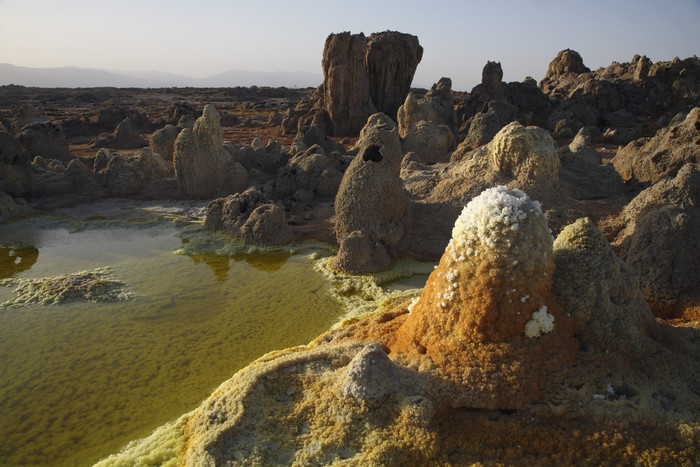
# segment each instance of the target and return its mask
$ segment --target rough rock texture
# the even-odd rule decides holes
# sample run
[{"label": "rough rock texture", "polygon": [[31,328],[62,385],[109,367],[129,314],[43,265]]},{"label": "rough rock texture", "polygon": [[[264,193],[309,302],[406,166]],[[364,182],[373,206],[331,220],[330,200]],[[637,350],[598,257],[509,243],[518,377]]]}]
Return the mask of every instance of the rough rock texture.
[{"label": "rough rock texture", "polygon": [[331,267],[335,270],[353,274],[359,274],[382,271],[389,267],[391,260],[386,248],[381,242],[373,241],[366,232],[359,230],[350,233],[341,240],[338,253],[331,263]]},{"label": "rough rock texture", "polygon": [[325,43],[322,63],[324,74],[324,82],[317,94],[308,100],[300,102],[294,110],[288,112],[282,124],[282,132],[293,133],[303,125],[317,124],[325,127],[328,134],[336,136],[354,136],[363,128],[369,116],[376,112],[383,112],[394,118],[409,91],[415,70],[422,57],[423,50],[416,36],[390,31],[370,35],[343,33],[329,35]]},{"label": "rough rock texture", "polygon": [[50,122],[45,123],[32,123],[24,126],[16,138],[23,150],[29,153],[30,158],[37,156],[58,159],[65,163],[69,162],[72,158],[67,141],[60,126]]},{"label": "rough rock texture", "polygon": [[211,201],[207,208],[204,225],[209,228],[222,231],[245,243],[266,246],[284,244],[293,240],[293,235],[287,222],[285,212],[277,205],[266,199],[262,193],[252,186],[246,191]]},{"label": "rough rock texture", "polygon": [[634,283],[634,275],[615,257],[604,236],[585,218],[565,228],[554,243],[538,205],[521,192],[502,187],[490,190],[468,205],[454,228],[454,238],[419,298],[349,322],[319,337],[310,345],[269,354],[234,375],[192,414],[184,430],[184,464],[285,464],[362,465],[577,464],[583,458],[596,464],[693,464],[699,455],[700,371],[698,328],[677,328],[656,322]]},{"label": "rough rock texture", "polygon": [[547,98],[536,87],[535,83],[526,79],[523,83],[511,83],[507,84],[502,82],[503,73],[500,63],[488,61],[482,71],[482,82],[473,89],[466,101],[460,104],[458,113],[462,122],[459,131],[465,135],[464,144],[473,150],[490,141],[503,126],[517,119],[527,123],[539,123],[548,110]]},{"label": "rough rock texture", "polygon": [[632,142],[620,150],[611,162],[624,179],[633,179],[637,181],[654,183],[665,175],[674,176],[682,166],[688,163],[700,163],[700,107],[695,107],[684,116],[679,114],[667,127],[661,130],[653,138],[643,138]]},{"label": "rough rock texture", "polygon": [[589,73],[591,70],[583,64],[583,60],[579,53],[573,50],[566,49],[559,52],[555,58],[550,62],[546,75],[540,83],[540,87],[543,91],[548,93],[561,86],[560,81],[577,77],[584,73]]},{"label": "rough rock texture", "polygon": [[403,104],[398,110],[397,118],[399,134],[404,139],[403,146],[404,152],[414,152],[420,161],[427,163],[434,163],[442,160],[456,147],[457,121],[451,94],[451,79],[443,78],[435,84],[423,99],[417,100],[413,93],[409,92]]},{"label": "rough rock texture", "polygon": [[173,160],[175,142],[180,130],[174,126],[169,124],[164,127],[154,132],[150,138],[149,147],[155,153],[161,156],[164,160],[171,161]]},{"label": "rough rock texture", "polygon": [[184,195],[199,198],[211,198],[223,196],[245,190],[249,185],[248,173],[223,147],[223,131],[221,127],[219,114],[212,105],[207,105],[204,109],[202,116],[196,122],[192,130],[186,128],[177,136],[173,160],[178,185]]},{"label": "rough rock texture", "polygon": [[603,164],[601,155],[592,147],[590,132],[583,127],[571,143],[558,151],[561,163],[561,179],[572,188],[572,196],[577,199],[596,199],[617,197],[623,195],[625,191],[624,182],[611,163]]},{"label": "rough rock texture", "polygon": [[434,123],[426,121],[419,121],[411,126],[402,144],[403,152],[413,152],[420,161],[427,164],[433,164],[437,162],[445,162],[449,160],[449,156],[456,145],[452,130],[447,125]]},{"label": "rough rock texture", "polygon": [[322,86],[324,108],[328,115],[332,134],[340,136],[357,134],[365,124],[369,116],[377,111],[370,96],[370,81],[365,64],[365,58],[367,51],[367,40],[364,34],[352,34],[345,32],[338,34],[332,34],[328,36],[324,48],[322,64],[324,75],[324,82]]},{"label": "rough rock texture", "polygon": [[4,192],[12,196],[24,196],[31,192],[33,185],[33,181],[30,169],[30,162],[27,151],[23,151],[21,146],[13,136],[7,132],[0,131],[0,192]]},{"label": "rough rock texture", "polygon": [[142,138],[140,133],[133,123],[130,117],[128,117],[119,123],[114,132],[110,134],[104,133],[99,136],[95,141],[93,147],[98,148],[125,149],[147,147],[149,142]]},{"label": "rough rock texture", "polygon": [[384,114],[374,114],[362,130],[357,146],[360,149],[343,176],[335,201],[336,223],[336,235],[339,243],[352,232],[359,231],[368,236],[372,243],[381,243],[389,250],[398,245],[405,232],[407,220],[407,199],[400,176],[400,167],[403,154],[400,145],[396,124]]},{"label": "rough rock texture", "polygon": [[639,278],[639,283],[645,298],[656,315],[666,318],[700,319],[700,167],[696,164],[685,164],[674,178],[665,178],[643,191],[624,208],[618,221],[621,230],[617,234],[613,243],[616,252]]},{"label": "rough rock texture", "polygon": [[487,103],[482,111],[475,114],[471,119],[469,123],[468,131],[463,142],[471,148],[477,148],[491,141],[495,135],[499,132],[503,125],[502,121],[498,114],[496,106],[493,102]]},{"label": "rough rock texture", "polygon": [[644,136],[652,136],[659,127],[659,122],[690,106],[700,106],[700,61],[696,56],[682,60],[675,58],[669,62],[652,63],[648,58],[637,55],[628,63],[613,62],[607,67],[592,71],[587,69],[578,54],[573,51],[564,50],[551,62],[550,69],[539,86],[551,99],[554,110],[547,118],[546,126],[558,137],[571,138],[582,126],[595,125],[602,130],[609,142],[616,144],[624,144]]},{"label": "rough rock texture", "polygon": [[163,159],[148,148],[143,148],[140,154],[132,159],[119,155],[106,154],[109,159],[104,169],[96,173],[100,177],[103,185],[109,195],[116,196],[134,195],[141,192],[149,184],[171,175],[170,169]]},{"label": "rough rock texture", "polygon": [[369,36],[365,61],[369,80],[369,93],[377,112],[385,113],[395,120],[399,106],[404,102],[409,90],[416,69],[422,58],[423,50],[416,36],[393,31],[377,32]]},{"label": "rough rock texture", "polygon": [[[546,384],[547,374],[567,363],[577,348],[569,343],[572,339],[569,320],[558,305],[550,296],[554,265],[552,253],[552,237],[538,202],[531,201],[522,191],[499,187],[486,191],[469,203],[455,223],[451,240],[437,268],[430,277],[420,297],[391,345],[392,355],[423,371],[437,367],[438,378],[445,380],[446,396],[452,407],[466,406],[493,409],[519,409],[537,399],[541,385]],[[556,322],[557,333],[527,335],[527,325],[537,311],[542,311]]]},{"label": "rough rock texture", "polygon": [[292,157],[287,164],[278,171],[275,181],[275,198],[279,199],[291,196],[298,190],[310,191],[314,196],[325,197],[335,197],[342,179],[342,174],[339,170],[335,159],[327,157],[322,147],[318,145],[313,145],[308,150],[299,153]]},{"label": "rough rock texture", "polygon": [[11,126],[14,130],[15,133],[20,133],[25,126],[35,123],[49,123],[50,119],[43,113],[43,110],[35,106],[27,105],[21,105],[13,117]]},{"label": "rough rock texture", "polygon": [[491,148],[491,157],[493,166],[496,170],[511,175],[520,180],[534,179],[543,180],[555,180],[559,177],[560,163],[556,151],[556,146],[550,135],[543,129],[536,127],[524,127],[517,122],[512,122],[501,130],[494,138]]}]

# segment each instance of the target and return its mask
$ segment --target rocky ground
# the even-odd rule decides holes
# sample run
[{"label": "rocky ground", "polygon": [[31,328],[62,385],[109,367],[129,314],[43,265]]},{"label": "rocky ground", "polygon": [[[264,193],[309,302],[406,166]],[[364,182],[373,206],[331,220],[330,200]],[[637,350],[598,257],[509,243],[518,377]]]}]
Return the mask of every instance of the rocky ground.
[{"label": "rocky ground", "polygon": [[[423,50],[414,36],[387,32],[369,35],[331,34],[323,53],[324,84],[318,89],[35,89],[7,86],[0,88],[1,215],[5,217],[101,197],[211,200],[203,223],[249,244],[274,245],[310,237],[338,245],[338,255],[323,266],[334,273],[359,274],[384,271],[401,256],[439,262],[421,295],[334,329],[309,346],[265,357],[229,380],[179,427],[172,459],[189,463],[377,464],[438,462],[577,463],[577,449],[592,463],[691,463],[698,458],[700,402],[698,323],[700,315],[700,62],[697,57],[654,63],[644,56],[591,71],[577,52],[564,49],[553,59],[543,81],[503,82],[501,64],[488,61],[480,84],[467,93],[453,92],[449,78],[442,78],[429,90],[408,89]],[[489,439],[470,435],[476,428],[497,434]],[[654,435],[659,430],[667,434],[661,443]]]}]

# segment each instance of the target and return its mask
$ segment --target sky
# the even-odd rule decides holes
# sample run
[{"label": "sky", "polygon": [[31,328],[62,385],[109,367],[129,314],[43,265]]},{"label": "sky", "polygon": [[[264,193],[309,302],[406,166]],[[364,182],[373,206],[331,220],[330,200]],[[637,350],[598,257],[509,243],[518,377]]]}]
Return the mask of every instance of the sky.
[{"label": "sky", "polygon": [[629,62],[635,54],[646,55],[654,62],[689,57],[700,52],[700,0],[496,0],[466,1],[298,0],[292,1],[258,0],[236,1],[212,0],[0,0],[0,63],[39,68],[68,66],[126,72],[137,71],[156,71],[202,78],[229,70],[313,72],[322,77],[321,60],[326,36],[335,32],[369,33],[390,30],[416,35],[425,51],[414,78],[414,86],[428,87],[443,77],[451,77],[454,90],[469,91],[480,82],[482,69],[488,60],[501,62],[505,81],[521,81],[528,75],[540,81],[558,51],[568,48],[578,51],[589,68],[605,67],[613,61]]}]

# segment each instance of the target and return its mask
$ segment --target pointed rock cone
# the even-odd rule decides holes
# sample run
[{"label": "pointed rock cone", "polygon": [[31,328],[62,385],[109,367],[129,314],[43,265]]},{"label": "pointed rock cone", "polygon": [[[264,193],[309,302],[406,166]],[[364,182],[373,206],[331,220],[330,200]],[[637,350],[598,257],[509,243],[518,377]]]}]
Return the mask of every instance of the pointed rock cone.
[{"label": "pointed rock cone", "polygon": [[391,347],[392,357],[403,364],[436,374],[445,383],[443,388],[450,405],[489,408],[519,408],[537,399],[541,385],[548,384],[546,376],[562,366],[576,351],[570,323],[551,293],[554,266],[552,249],[553,239],[538,201],[533,201],[522,191],[500,186],[485,191],[467,205],[455,223],[451,240],[405,323],[397,331],[396,338]]}]

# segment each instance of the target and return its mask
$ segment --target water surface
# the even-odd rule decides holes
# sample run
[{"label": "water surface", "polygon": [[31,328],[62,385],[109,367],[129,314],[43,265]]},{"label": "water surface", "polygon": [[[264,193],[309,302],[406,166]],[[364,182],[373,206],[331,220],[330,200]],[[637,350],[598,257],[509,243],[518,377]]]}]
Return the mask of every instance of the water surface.
[{"label": "water surface", "polygon": [[[329,296],[323,277],[314,270],[307,255],[314,246],[298,247],[293,251],[248,252],[237,243],[204,231],[200,225],[176,219],[108,222],[103,216],[87,222],[46,216],[0,225],[0,278],[45,277],[110,266],[116,279],[125,282],[137,298],[122,302],[97,304],[81,302],[0,310],[0,465],[90,465],[133,439],[148,435],[154,428],[193,409],[236,370],[269,351],[306,343],[328,328],[339,316],[338,304]],[[0,303],[12,298],[12,287],[0,287]]]}]

